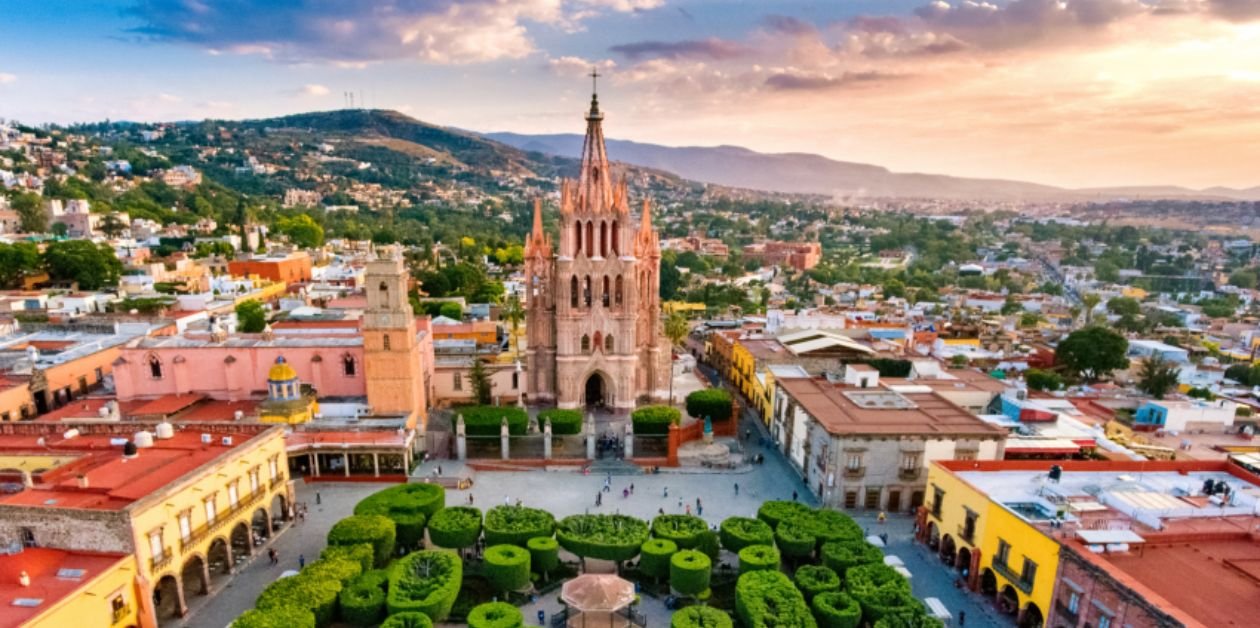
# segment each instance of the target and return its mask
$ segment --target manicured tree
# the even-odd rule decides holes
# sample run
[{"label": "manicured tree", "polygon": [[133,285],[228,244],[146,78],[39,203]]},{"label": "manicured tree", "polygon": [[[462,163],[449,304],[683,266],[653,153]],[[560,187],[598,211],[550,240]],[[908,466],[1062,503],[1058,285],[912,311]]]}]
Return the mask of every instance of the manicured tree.
[{"label": "manicured tree", "polygon": [[353,586],[342,589],[338,596],[341,620],[345,623],[360,626],[371,626],[379,623],[383,615],[385,603],[385,591],[378,586]]},{"label": "manicured tree", "polygon": [[519,628],[524,626],[524,617],[521,611],[514,605],[504,602],[491,602],[477,605],[469,612],[466,623],[469,628]]},{"label": "manicured tree", "polygon": [[303,608],[283,606],[265,610],[257,609],[249,609],[232,622],[231,628],[315,628],[315,618],[311,611]]},{"label": "manicured tree", "polygon": [[687,596],[698,596],[707,591],[709,587],[712,563],[708,556],[698,551],[685,549],[677,552],[670,559],[670,567],[669,571],[671,588],[681,594]]},{"label": "manicured tree", "polygon": [[689,415],[698,419],[710,418],[714,422],[723,422],[729,419],[733,413],[733,403],[730,395],[726,390],[718,388],[710,388],[693,392],[686,397],[685,404],[686,410]]},{"label": "manicured tree", "polygon": [[537,537],[549,537],[554,534],[555,520],[552,514],[544,510],[522,506],[502,505],[493,507],[486,512],[484,527],[485,542],[489,545],[509,544],[524,546],[528,540]]},{"label": "manicured tree", "polygon": [[750,545],[738,551],[739,561],[739,573],[741,574],[753,571],[767,570],[778,571],[781,560],[779,550],[770,545]]},{"label": "manicured tree", "polygon": [[801,593],[781,571],[755,571],[741,575],[737,581],[735,599],[736,615],[746,628],[770,628],[791,626],[795,628],[817,628],[817,624]]},{"label": "manicured tree", "polygon": [[347,586],[352,587],[357,587],[372,586],[385,590],[388,582],[388,569],[374,569],[365,572],[350,581]]},{"label": "manicured tree", "polygon": [[321,579],[338,582],[344,585],[362,574],[362,565],[358,560],[345,557],[336,557],[332,558],[323,558],[307,566],[302,572],[303,577]]},{"label": "manicured tree", "polygon": [[911,588],[909,582],[892,568],[882,563],[873,563],[853,567],[847,570],[845,576],[846,590],[861,604],[864,622],[872,624],[889,612],[908,607],[921,606],[911,594]]},{"label": "manicured tree", "polygon": [[827,591],[819,594],[814,597],[811,604],[820,628],[857,628],[861,622],[862,616],[861,606],[854,598],[847,593],[838,591]]},{"label": "manicured tree", "polygon": [[540,431],[546,422],[550,420],[553,435],[559,436],[566,435],[575,435],[580,433],[583,425],[582,411],[556,408],[539,411],[537,418]]},{"label": "manicured tree", "polygon": [[372,570],[375,559],[375,552],[373,546],[367,542],[354,545],[345,545],[327,546],[320,554],[321,561],[328,560],[346,559],[360,564],[362,573]]},{"label": "manicured tree", "polygon": [[653,537],[672,540],[680,549],[695,549],[700,541],[700,537],[703,533],[708,531],[708,525],[704,520],[696,516],[688,515],[665,514],[659,515],[652,521],[651,530]]},{"label": "manicured tree", "polygon": [[639,436],[648,435],[663,435],[668,434],[669,426],[679,424],[681,420],[681,414],[678,409],[668,406],[657,405],[642,407],[632,412],[631,417],[634,434]]},{"label": "manicured tree", "polygon": [[280,579],[267,586],[260,594],[254,605],[260,610],[271,610],[282,607],[291,607],[308,610],[313,614],[316,626],[328,626],[334,620],[336,612],[337,597],[343,585],[338,581],[322,578],[315,578],[300,574],[299,575]]},{"label": "manicured tree", "polygon": [[431,518],[428,525],[429,537],[433,544],[443,548],[452,549],[463,549],[473,546],[480,536],[482,527],[482,518],[481,511],[475,507],[463,506],[445,508]]},{"label": "manicured tree", "polygon": [[484,553],[485,564],[483,570],[485,577],[497,591],[504,592],[520,590],[528,585],[530,581],[530,551],[513,545],[495,545],[487,548]]},{"label": "manicured tree", "polygon": [[817,549],[827,542],[834,541],[853,541],[864,542],[865,534],[861,526],[848,515],[839,511],[823,509],[813,511],[811,519],[811,529],[817,540]]},{"label": "manicured tree", "polygon": [[407,483],[381,490],[361,500],[355,507],[355,514],[360,515],[374,514],[388,517],[396,523],[397,544],[407,548],[417,548],[423,543],[426,520],[445,506],[445,490],[441,485],[422,483]]},{"label": "manicured tree", "polygon": [[864,541],[835,541],[824,544],[821,553],[822,564],[838,573],[846,573],[850,568],[868,564],[882,564],[884,555],[880,549],[868,543]]},{"label": "manicured tree", "polygon": [[719,558],[721,551],[720,541],[717,533],[710,530],[705,530],[699,534],[697,544],[695,549],[707,555],[710,559],[715,561]]},{"label": "manicured tree", "polygon": [[640,547],[648,538],[649,532],[647,524],[641,520],[624,515],[573,515],[560,520],[557,525],[557,540],[562,547],[579,557],[622,562],[634,558],[639,552]]},{"label": "manicured tree", "polygon": [[395,523],[390,519],[379,515],[354,515],[336,522],[328,533],[327,541],[329,545],[354,545],[367,543],[373,546],[375,566],[381,567],[388,563],[394,552],[396,537]]},{"label": "manicured tree", "polygon": [[531,556],[531,565],[533,569],[545,577],[559,566],[559,544],[553,537],[535,537],[529,539],[526,544]]},{"label": "manicured tree", "polygon": [[806,505],[793,501],[774,500],[765,502],[758,508],[757,518],[765,522],[776,529],[780,523],[786,520],[800,521],[812,517],[814,511]]},{"label": "manicured tree", "polygon": [[720,526],[720,536],[722,547],[729,551],[737,553],[744,548],[753,545],[772,545],[774,541],[774,533],[770,525],[762,520],[744,517],[731,517],[724,520]]},{"label": "manicured tree", "polygon": [[432,550],[411,553],[395,562],[390,569],[386,606],[390,615],[411,611],[422,612],[435,622],[443,621],[449,614],[461,587],[462,579],[462,563],[456,555],[447,552]]},{"label": "manicured tree", "polygon": [[815,565],[805,565],[796,570],[793,580],[808,602],[817,595],[824,592],[839,591],[841,586],[841,580],[837,573],[828,567]]},{"label": "manicured tree", "polygon": [[809,521],[788,520],[776,526],[775,537],[776,544],[784,556],[795,560],[808,558],[812,556],[816,543],[816,538],[812,532],[812,527]]},{"label": "manicured tree", "polygon": [[909,608],[898,611],[891,612],[874,623],[871,628],[944,628],[945,624],[939,619],[929,616],[921,608],[917,610]]},{"label": "manicured tree", "polygon": [[433,622],[428,616],[420,612],[403,612],[392,614],[381,624],[380,628],[433,628]]},{"label": "manicured tree", "polygon": [[674,612],[671,619],[671,628],[733,628],[733,622],[729,614],[716,608],[705,606],[691,606]]},{"label": "manicured tree", "polygon": [[667,539],[655,538],[642,543],[639,564],[640,571],[653,578],[658,582],[669,577],[670,573],[670,559],[678,550],[677,544]]}]

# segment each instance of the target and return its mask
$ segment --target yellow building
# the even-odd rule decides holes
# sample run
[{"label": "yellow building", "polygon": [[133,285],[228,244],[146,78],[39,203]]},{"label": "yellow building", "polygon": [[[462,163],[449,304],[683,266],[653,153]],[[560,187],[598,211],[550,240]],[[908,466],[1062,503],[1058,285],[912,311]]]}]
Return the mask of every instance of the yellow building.
[{"label": "yellow building", "polygon": [[676,312],[680,312],[689,317],[693,316],[702,315],[706,312],[707,306],[703,303],[697,303],[677,301],[667,301],[662,304],[662,309],[666,315],[670,315]]},{"label": "yellow building", "polygon": [[[108,552],[133,557],[132,579],[139,593],[138,626],[155,626],[164,619],[187,614],[189,597],[206,594],[229,583],[235,562],[254,553],[288,520],[292,497],[282,428],[257,425],[201,425],[179,430],[162,423],[151,433],[127,424],[83,424],[65,433],[60,425],[24,424],[20,433],[0,434],[0,459],[41,453],[33,450],[38,435],[43,445],[70,460],[33,470],[0,469],[0,476],[17,475],[25,489],[0,497],[0,544],[57,549],[72,552]],[[85,626],[107,625],[99,621],[60,625]]]},{"label": "yellow building", "polygon": [[140,624],[141,592],[136,585],[137,564],[134,555],[78,552],[41,548],[30,548],[18,553],[0,555],[0,625],[34,628],[97,627],[133,627]]}]

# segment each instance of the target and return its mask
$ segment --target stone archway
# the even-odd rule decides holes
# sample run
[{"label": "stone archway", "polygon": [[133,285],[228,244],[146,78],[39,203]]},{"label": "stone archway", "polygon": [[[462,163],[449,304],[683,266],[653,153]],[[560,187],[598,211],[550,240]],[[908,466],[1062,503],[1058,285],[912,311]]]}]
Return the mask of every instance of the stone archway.
[{"label": "stone archway", "polygon": [[980,590],[982,594],[990,596],[996,596],[997,590],[997,580],[994,572],[991,568],[986,568],[981,572],[980,583]]},{"label": "stone archway", "polygon": [[278,528],[281,523],[289,520],[289,509],[287,497],[284,493],[278,493],[271,499],[270,510],[270,519],[273,525],[273,529]]},{"label": "stone archway", "polygon": [[263,508],[257,508],[252,515],[251,524],[252,530],[255,538],[260,539],[270,539],[272,532],[271,519],[267,509]]},{"label": "stone archway", "polygon": [[583,403],[588,408],[601,408],[611,406],[614,397],[609,378],[601,372],[593,371],[585,380],[583,391]]},{"label": "stone archway", "polygon": [[249,526],[246,521],[241,521],[233,527],[230,537],[230,547],[234,564],[243,561],[252,555],[254,548],[252,534]]},{"label": "stone archway", "polygon": [[969,579],[970,575],[971,560],[972,554],[970,549],[964,546],[958,549],[957,556],[954,567],[961,573],[965,570],[969,570],[965,580]]},{"label": "stone archway", "polygon": [[1018,594],[1013,586],[1009,585],[1003,586],[997,598],[998,608],[999,612],[1012,616],[1016,615],[1019,609],[1019,605]]},{"label": "stone archway", "polygon": [[1043,613],[1035,603],[1029,602],[1020,615],[1018,623],[1019,628],[1042,628],[1045,622]]},{"label": "stone archway", "polygon": [[155,614],[160,622],[182,616],[187,611],[183,596],[182,584],[176,576],[168,573],[160,578],[154,587],[152,595],[154,604]]},{"label": "stone archway", "polygon": [[233,566],[233,562],[227,539],[223,537],[216,537],[210,544],[206,553],[208,571],[212,585],[217,584],[219,580],[230,575]]},{"label": "stone archway", "polygon": [[936,551],[940,545],[940,532],[936,522],[929,522],[928,527],[927,543],[929,548]]},{"label": "stone archway", "polygon": [[956,548],[955,542],[952,536],[947,534],[942,537],[940,550],[939,553],[941,561],[947,565],[953,566],[956,558],[955,554]]},{"label": "stone archway", "polygon": [[190,594],[208,595],[210,591],[210,578],[206,561],[199,555],[193,554],[183,565],[180,572],[181,584],[186,596]]}]

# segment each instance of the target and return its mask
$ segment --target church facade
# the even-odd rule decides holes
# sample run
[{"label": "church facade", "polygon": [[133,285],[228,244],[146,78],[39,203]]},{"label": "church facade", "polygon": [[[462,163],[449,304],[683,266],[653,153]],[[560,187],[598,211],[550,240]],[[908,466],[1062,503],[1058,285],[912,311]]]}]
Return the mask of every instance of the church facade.
[{"label": "church facade", "polygon": [[554,242],[543,230],[541,204],[535,203],[533,228],[525,244],[527,347],[527,393],[531,402],[554,403],[560,408],[604,407],[619,411],[632,410],[639,400],[666,398],[669,382],[672,350],[662,331],[659,289],[660,246],[658,233],[652,227],[650,205],[645,199],[637,223],[631,213],[626,180],[614,181],[607,157],[597,96],[592,96],[579,178],[561,182],[559,238]]}]

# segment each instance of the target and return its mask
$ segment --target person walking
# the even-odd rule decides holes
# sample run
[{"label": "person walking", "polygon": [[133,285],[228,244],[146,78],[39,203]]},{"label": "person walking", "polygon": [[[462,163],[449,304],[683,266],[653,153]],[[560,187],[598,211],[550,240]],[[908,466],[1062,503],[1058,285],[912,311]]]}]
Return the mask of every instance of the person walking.
[{"label": "person walking", "polygon": [[737,497],[739,494],[739,485],[736,481],[736,483],[734,483],[734,492]]},{"label": "person walking", "polygon": [[303,569],[305,564],[305,559],[304,554],[300,554],[299,557],[299,569]]},{"label": "person walking", "polygon": [[272,565],[277,565],[279,562],[278,557],[278,553],[275,548],[271,548],[268,550],[269,562]]},{"label": "person walking", "polygon": [[544,610],[540,609],[537,613],[538,622],[540,626],[545,626],[546,624],[545,618],[546,614]]},{"label": "person walking", "polygon": [[958,624],[959,628],[965,626],[966,614],[965,610],[960,610],[958,616],[959,619]]},{"label": "person walking", "polygon": [[635,487],[633,483],[631,483],[629,487],[630,494],[633,496]]},{"label": "person walking", "polygon": [[792,494],[792,498],[793,502],[798,501],[798,492],[795,490],[793,490]]},{"label": "person walking", "polygon": [[886,523],[887,517],[886,513],[884,511],[880,511],[877,517],[878,524],[882,524]]},{"label": "person walking", "polygon": [[685,513],[687,515],[691,515],[691,508],[689,503],[687,506],[686,504]]},{"label": "person walking", "polygon": [[597,492],[597,495],[595,499],[595,504],[597,507],[602,505],[602,492]]},{"label": "person walking", "polygon": [[664,498],[668,498],[668,486],[663,487],[663,496]]}]

